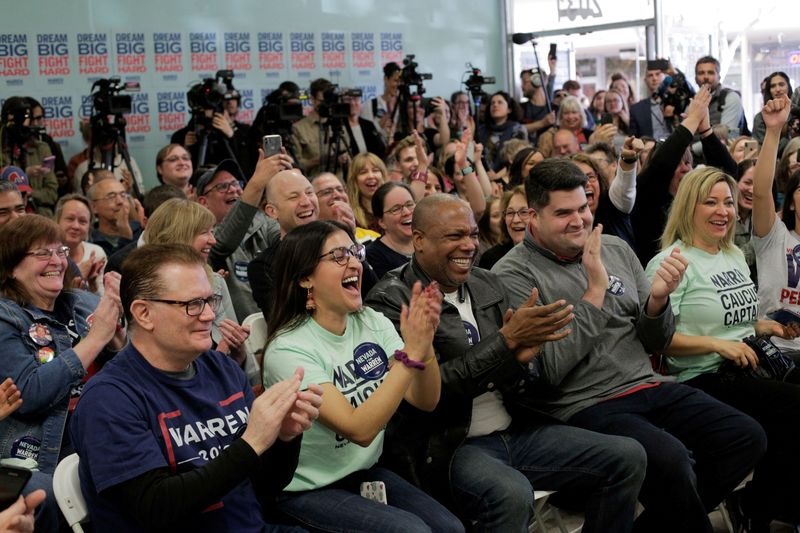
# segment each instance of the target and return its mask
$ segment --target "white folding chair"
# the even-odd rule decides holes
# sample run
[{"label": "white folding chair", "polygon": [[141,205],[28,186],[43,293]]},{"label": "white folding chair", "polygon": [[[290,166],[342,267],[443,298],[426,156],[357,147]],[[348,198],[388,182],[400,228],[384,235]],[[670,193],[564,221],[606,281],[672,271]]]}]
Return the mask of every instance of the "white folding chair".
[{"label": "white folding chair", "polygon": [[549,530],[546,523],[551,517],[559,533],[569,533],[564,525],[559,511],[556,507],[549,505],[548,500],[550,496],[556,491],[534,491],[534,506],[535,514],[528,528],[529,533],[536,531],[540,533],[547,533]]},{"label": "white folding chair", "polygon": [[78,471],[79,459],[78,454],[71,454],[58,463],[53,478],[53,489],[57,503],[69,526],[77,533],[84,533],[80,523],[88,521],[88,511],[81,490]]},{"label": "white folding chair", "polygon": [[258,312],[250,315],[243,320],[242,326],[250,326],[250,335],[245,341],[245,347],[249,352],[254,354],[263,350],[267,337],[267,325],[264,316],[262,312]]}]

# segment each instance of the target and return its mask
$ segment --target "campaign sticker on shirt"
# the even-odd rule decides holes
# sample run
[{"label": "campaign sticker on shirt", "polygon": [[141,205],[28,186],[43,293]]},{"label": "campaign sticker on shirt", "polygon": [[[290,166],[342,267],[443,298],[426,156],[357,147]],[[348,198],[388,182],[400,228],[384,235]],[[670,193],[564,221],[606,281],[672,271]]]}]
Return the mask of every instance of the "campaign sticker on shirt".
[{"label": "campaign sticker on shirt", "polygon": [[234,265],[234,274],[236,278],[240,281],[245,283],[248,282],[248,263],[243,261],[237,261]]},{"label": "campaign sticker on shirt", "polygon": [[36,344],[41,346],[45,346],[51,343],[53,339],[52,335],[47,325],[40,323],[33,323],[29,328],[29,335]]},{"label": "campaign sticker on shirt", "polygon": [[41,445],[41,441],[38,439],[31,436],[25,436],[13,442],[10,451],[10,457],[21,459],[27,459],[38,460],[38,456]]},{"label": "campaign sticker on shirt", "polygon": [[618,296],[623,295],[625,291],[625,287],[623,281],[619,277],[612,275],[608,275],[608,285],[607,292],[613,295]]},{"label": "campaign sticker on shirt", "polygon": [[468,345],[473,346],[480,341],[479,333],[476,326],[467,321],[462,321],[466,333]]},{"label": "campaign sticker on shirt", "polygon": [[792,253],[793,256],[798,263],[800,263],[800,243],[793,248]]},{"label": "campaign sticker on shirt", "polygon": [[54,357],[55,353],[53,349],[49,347],[43,347],[38,350],[37,355],[37,359],[42,363],[46,363],[51,361]]},{"label": "campaign sticker on shirt", "polygon": [[388,366],[388,359],[384,350],[378,344],[367,342],[359,345],[355,348],[353,355],[356,374],[363,379],[374,380],[381,378],[386,373]]},{"label": "campaign sticker on shirt", "polygon": [[91,313],[88,317],[87,315],[86,322],[90,329],[93,324],[94,318],[94,313]]}]

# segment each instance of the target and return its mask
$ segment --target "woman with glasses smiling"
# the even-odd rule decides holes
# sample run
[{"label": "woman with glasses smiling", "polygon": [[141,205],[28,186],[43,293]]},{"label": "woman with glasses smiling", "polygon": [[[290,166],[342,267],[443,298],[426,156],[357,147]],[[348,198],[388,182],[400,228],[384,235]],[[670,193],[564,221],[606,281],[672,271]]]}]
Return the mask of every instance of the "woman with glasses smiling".
[{"label": "woman with glasses smiling", "polygon": [[488,270],[517,244],[523,240],[530,217],[530,213],[523,185],[519,185],[510,191],[504,193],[500,206],[500,211],[503,218],[501,222],[501,239],[499,243],[489,249],[481,255],[478,266]]},{"label": "woman with glasses smiling", "polygon": [[411,189],[403,183],[397,182],[387,182],[379,187],[372,198],[372,210],[383,235],[367,246],[366,256],[378,279],[382,278],[385,273],[407,263],[413,253],[412,232],[411,225],[415,203]]},{"label": "woman with glasses smiling", "polygon": [[264,361],[264,384],[268,387],[294,375],[297,366],[305,367],[301,389],[317,383],[324,391],[318,422],[303,435],[298,466],[292,481],[278,498],[277,509],[301,526],[314,531],[374,532],[379,531],[464,531],[460,522],[443,506],[389,470],[376,465],[383,449],[384,428],[404,399],[412,407],[429,413],[438,403],[442,382],[431,342],[439,321],[442,297],[434,283],[422,291],[420,283],[415,286],[408,306],[403,306],[399,337],[391,322],[380,313],[362,306],[360,288],[364,256],[363,247],[356,243],[348,227],[338,222],[316,221],[290,231],[284,239],[275,259],[275,299],[283,304],[272,307],[268,320],[269,333]]},{"label": "woman with glasses smiling", "polygon": [[63,441],[70,404],[78,399],[83,381],[98,369],[101,363],[125,343],[125,330],[120,327],[119,274],[106,274],[104,295],[100,298],[92,293],[66,289],[64,284],[69,248],[65,246],[63,233],[56,223],[42,216],[28,215],[7,223],[0,233],[0,351],[0,376],[12,378],[22,395],[23,404],[16,412],[0,422],[0,464],[13,465],[34,470],[34,476],[25,489],[46,488],[48,495],[41,520],[53,519],[48,527],[37,518],[37,527],[45,531],[57,530],[58,511],[52,493],[52,475],[59,459],[72,452],[70,443]]}]

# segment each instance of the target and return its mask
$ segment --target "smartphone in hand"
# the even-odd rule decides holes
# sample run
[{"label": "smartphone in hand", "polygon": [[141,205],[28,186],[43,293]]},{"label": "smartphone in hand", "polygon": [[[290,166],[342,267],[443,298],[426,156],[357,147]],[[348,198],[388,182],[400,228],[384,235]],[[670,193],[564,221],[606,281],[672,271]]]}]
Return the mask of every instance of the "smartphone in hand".
[{"label": "smartphone in hand", "polygon": [[265,157],[270,157],[277,154],[281,153],[282,145],[282,140],[280,135],[265,135],[262,139],[262,146],[264,153]]},{"label": "smartphone in hand", "polygon": [[17,501],[24,487],[32,475],[30,470],[11,466],[0,466],[0,511]]},{"label": "smartphone in hand", "polygon": [[55,161],[56,157],[52,155],[44,158],[41,166],[46,169],[47,172],[54,170]]}]

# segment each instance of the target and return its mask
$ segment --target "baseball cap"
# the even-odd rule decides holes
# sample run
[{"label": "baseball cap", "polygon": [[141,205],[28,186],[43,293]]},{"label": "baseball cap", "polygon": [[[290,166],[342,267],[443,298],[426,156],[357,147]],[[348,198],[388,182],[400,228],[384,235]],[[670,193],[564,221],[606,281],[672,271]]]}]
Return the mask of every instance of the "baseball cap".
[{"label": "baseball cap", "polygon": [[213,180],[216,174],[223,171],[227,171],[236,179],[243,184],[245,183],[243,172],[236,161],[232,159],[225,159],[215,166],[211,168],[199,176],[195,185],[195,188],[197,196],[203,196],[209,183]]},{"label": "baseball cap", "polygon": [[27,176],[21,168],[14,166],[8,166],[0,170],[0,181],[8,181],[15,184],[20,192],[33,193]]}]

